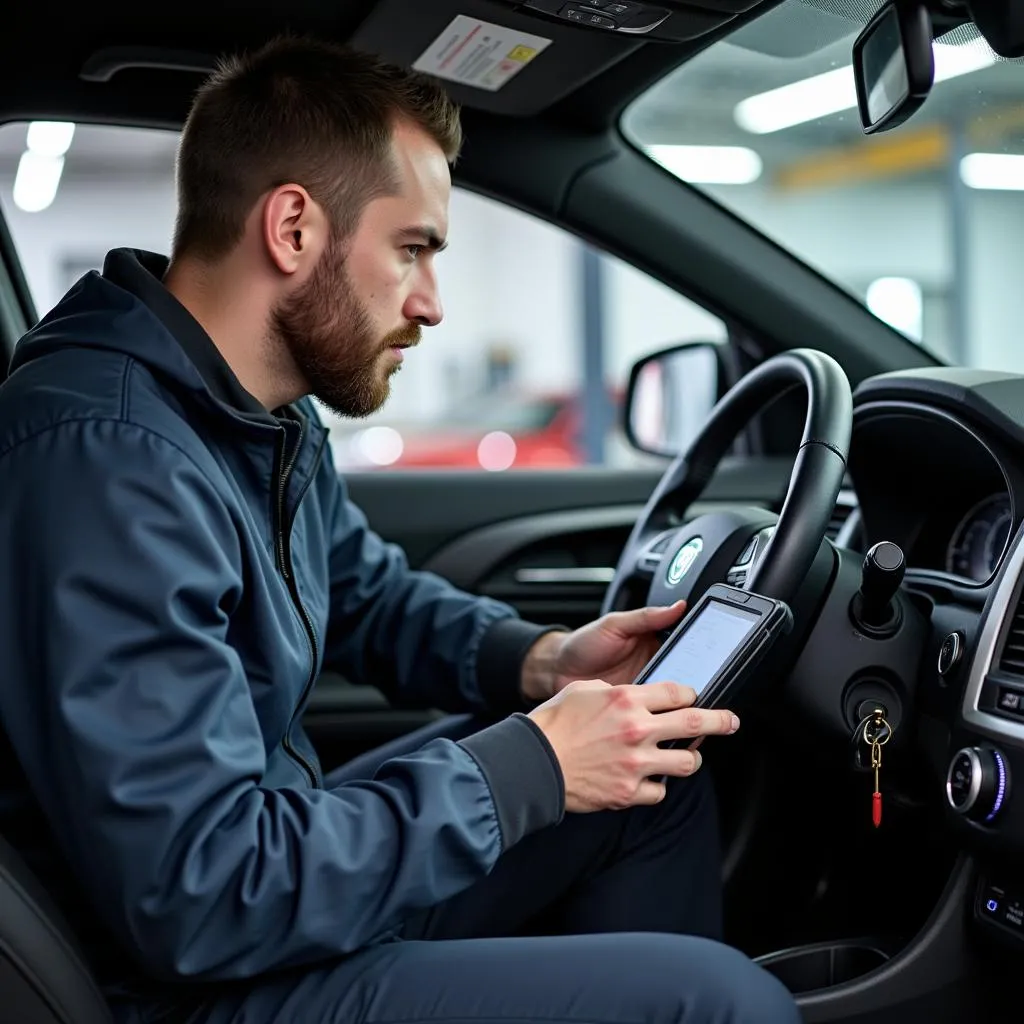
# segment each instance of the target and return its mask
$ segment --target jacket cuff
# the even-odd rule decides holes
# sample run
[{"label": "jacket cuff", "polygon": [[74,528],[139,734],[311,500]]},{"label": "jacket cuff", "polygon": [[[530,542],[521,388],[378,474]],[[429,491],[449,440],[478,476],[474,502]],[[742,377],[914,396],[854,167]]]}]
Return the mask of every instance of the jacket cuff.
[{"label": "jacket cuff", "polygon": [[526,710],[533,706],[522,694],[522,673],[526,655],[540,637],[546,633],[566,630],[564,626],[536,625],[511,616],[494,622],[482,636],[476,660],[477,686],[488,710],[504,713]]},{"label": "jacket cuff", "polygon": [[564,778],[556,754],[542,731],[525,715],[517,713],[460,741],[459,745],[468,752],[480,768],[490,789],[502,838],[502,850],[507,850],[528,834],[561,821],[565,804]]}]

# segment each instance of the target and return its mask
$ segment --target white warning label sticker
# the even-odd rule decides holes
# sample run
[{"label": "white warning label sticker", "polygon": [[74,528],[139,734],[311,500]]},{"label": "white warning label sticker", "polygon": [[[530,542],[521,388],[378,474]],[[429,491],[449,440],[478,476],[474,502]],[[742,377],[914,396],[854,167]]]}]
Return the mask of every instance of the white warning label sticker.
[{"label": "white warning label sticker", "polygon": [[552,40],[459,14],[413,65],[414,69],[441,78],[490,91],[497,91],[548,46]]}]

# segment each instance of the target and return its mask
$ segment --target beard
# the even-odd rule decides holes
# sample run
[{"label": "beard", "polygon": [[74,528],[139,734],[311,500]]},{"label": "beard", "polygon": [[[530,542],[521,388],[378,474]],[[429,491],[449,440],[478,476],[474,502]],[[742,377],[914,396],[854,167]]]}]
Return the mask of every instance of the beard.
[{"label": "beard", "polygon": [[340,241],[332,238],[307,283],[281,303],[271,316],[271,339],[286,350],[307,384],[310,393],[341,417],[364,418],[380,409],[390,395],[390,378],[402,366],[390,350],[419,344],[421,334],[420,325],[411,322],[381,337],[375,332],[370,315],[355,293],[345,265],[345,255]]}]

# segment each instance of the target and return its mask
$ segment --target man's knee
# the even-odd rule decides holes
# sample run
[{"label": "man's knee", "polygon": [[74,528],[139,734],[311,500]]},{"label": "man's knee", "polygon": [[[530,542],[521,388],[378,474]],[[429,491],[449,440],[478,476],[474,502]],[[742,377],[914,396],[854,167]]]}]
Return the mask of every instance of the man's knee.
[{"label": "man's knee", "polygon": [[728,1021],[732,1024],[800,1024],[801,1017],[791,993],[773,976],[736,949],[714,941],[681,936],[644,935],[633,949],[633,955],[646,962],[647,983],[654,985],[658,991],[656,1020],[682,1020],[685,1024]]},{"label": "man's knee", "polygon": [[728,947],[722,947],[722,974],[718,980],[732,1016],[725,1019],[762,1024],[800,1024],[802,1018],[793,996],[777,978],[736,950]]}]

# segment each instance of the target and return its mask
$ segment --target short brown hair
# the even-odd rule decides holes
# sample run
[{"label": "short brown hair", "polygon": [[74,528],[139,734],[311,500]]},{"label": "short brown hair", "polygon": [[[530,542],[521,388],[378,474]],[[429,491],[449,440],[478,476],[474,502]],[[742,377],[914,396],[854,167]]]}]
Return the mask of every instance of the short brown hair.
[{"label": "short brown hair", "polygon": [[211,260],[224,255],[241,240],[246,219],[260,195],[290,181],[302,185],[324,209],[342,236],[353,231],[364,208],[372,198],[394,192],[397,187],[389,154],[394,123],[404,120],[419,126],[436,141],[452,164],[463,142],[458,109],[435,80],[347,47],[301,38],[282,36],[253,53],[224,60],[198,92],[183,131],[177,165],[178,212],[173,247],[175,255],[186,253]]}]

